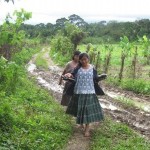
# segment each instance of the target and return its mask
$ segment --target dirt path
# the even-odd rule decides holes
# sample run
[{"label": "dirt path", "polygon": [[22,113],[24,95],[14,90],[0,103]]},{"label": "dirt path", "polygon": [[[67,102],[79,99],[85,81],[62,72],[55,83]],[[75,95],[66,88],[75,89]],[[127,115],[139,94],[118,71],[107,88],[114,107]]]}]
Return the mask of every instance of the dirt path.
[{"label": "dirt path", "polygon": [[[148,98],[137,95],[133,95],[130,93],[119,90],[120,91],[116,91],[111,87],[109,87],[103,83],[102,82],[102,86],[107,94],[105,95],[107,96],[99,97],[100,102],[105,114],[108,114],[117,121],[119,122],[123,122],[127,124],[132,128],[134,129],[143,136],[149,139],[150,139],[150,115],[149,108],[148,106],[148,111],[142,110],[139,108],[127,108],[122,105],[116,101],[115,100],[117,94],[122,95],[125,97],[129,97],[129,95],[131,99],[136,102],[137,100],[141,102],[145,101],[147,105],[148,103],[149,105],[149,100]],[[47,71],[37,69],[34,63],[34,62],[36,55],[33,58],[29,63],[27,67],[28,70],[31,75],[35,76],[39,84],[40,85],[45,88],[49,90],[58,101],[60,103],[63,87],[58,85],[58,80],[63,69],[55,65],[48,56],[49,48],[43,56],[44,57],[45,57],[48,62],[49,66],[49,70]],[[85,138],[83,135],[82,131],[76,126],[74,128],[74,133],[72,137],[69,141],[65,150],[79,150],[77,149],[87,150],[89,149],[90,139],[91,138]],[[96,124],[91,125],[92,130],[94,130],[99,126]],[[114,96],[111,95],[116,95]]]}]

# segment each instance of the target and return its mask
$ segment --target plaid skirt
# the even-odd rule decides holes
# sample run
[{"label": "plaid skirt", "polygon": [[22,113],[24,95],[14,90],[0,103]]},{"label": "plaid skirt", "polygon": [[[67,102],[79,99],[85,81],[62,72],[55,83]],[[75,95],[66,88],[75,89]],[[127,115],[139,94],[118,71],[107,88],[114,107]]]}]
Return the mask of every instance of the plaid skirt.
[{"label": "plaid skirt", "polygon": [[101,106],[96,95],[97,94],[74,94],[69,103],[67,108],[66,113],[72,115],[76,117],[76,120],[77,124],[87,124],[93,122],[97,122],[103,120],[104,118]]}]

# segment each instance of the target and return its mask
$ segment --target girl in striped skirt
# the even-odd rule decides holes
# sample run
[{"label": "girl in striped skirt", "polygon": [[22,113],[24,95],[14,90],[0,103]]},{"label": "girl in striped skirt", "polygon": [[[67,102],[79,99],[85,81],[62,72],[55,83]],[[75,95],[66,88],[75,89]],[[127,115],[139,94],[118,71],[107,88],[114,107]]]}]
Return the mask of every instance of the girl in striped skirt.
[{"label": "girl in striped skirt", "polygon": [[64,75],[69,78],[71,78],[69,77],[75,78],[76,83],[75,84],[73,92],[73,95],[68,105],[66,112],[68,114],[70,114],[76,117],[76,120],[77,124],[83,125],[84,123],[85,127],[85,131],[84,136],[90,136],[90,133],[89,124],[93,122],[97,122],[102,120],[104,119],[101,107],[96,94],[99,93],[99,95],[104,95],[104,93],[100,87],[98,85],[97,87],[98,83],[95,85],[95,83],[97,76],[97,72],[89,62],[89,57],[87,53],[81,53],[79,56],[79,65],[72,73],[68,73]]}]

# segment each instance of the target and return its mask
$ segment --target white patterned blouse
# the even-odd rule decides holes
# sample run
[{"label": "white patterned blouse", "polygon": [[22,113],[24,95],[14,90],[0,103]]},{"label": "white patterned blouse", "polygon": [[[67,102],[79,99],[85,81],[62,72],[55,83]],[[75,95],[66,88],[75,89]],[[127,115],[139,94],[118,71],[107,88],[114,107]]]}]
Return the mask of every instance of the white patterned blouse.
[{"label": "white patterned blouse", "polygon": [[77,94],[94,94],[95,92],[93,78],[93,66],[91,66],[87,69],[83,69],[82,67],[78,70],[76,78],[76,84],[74,89],[74,93]]}]

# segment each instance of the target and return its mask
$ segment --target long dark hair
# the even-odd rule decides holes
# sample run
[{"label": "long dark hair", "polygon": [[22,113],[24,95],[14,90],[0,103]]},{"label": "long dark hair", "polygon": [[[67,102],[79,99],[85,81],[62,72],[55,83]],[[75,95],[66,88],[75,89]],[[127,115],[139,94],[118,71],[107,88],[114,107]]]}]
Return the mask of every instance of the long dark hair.
[{"label": "long dark hair", "polygon": [[76,56],[77,55],[78,57],[81,52],[77,50],[77,51],[74,52],[72,58],[72,60],[74,60],[74,56]]},{"label": "long dark hair", "polygon": [[80,62],[80,60],[84,57],[88,58],[89,59],[90,59],[88,54],[86,53],[80,53],[79,56],[79,62],[77,67],[79,67],[79,69],[82,65]]}]

